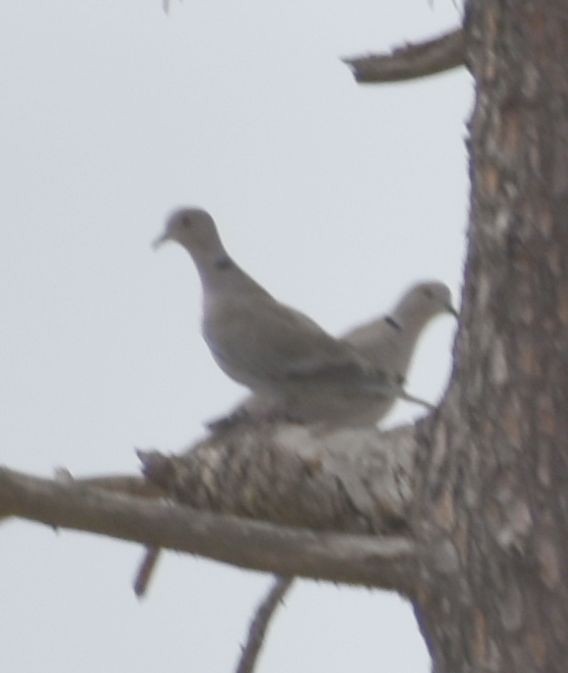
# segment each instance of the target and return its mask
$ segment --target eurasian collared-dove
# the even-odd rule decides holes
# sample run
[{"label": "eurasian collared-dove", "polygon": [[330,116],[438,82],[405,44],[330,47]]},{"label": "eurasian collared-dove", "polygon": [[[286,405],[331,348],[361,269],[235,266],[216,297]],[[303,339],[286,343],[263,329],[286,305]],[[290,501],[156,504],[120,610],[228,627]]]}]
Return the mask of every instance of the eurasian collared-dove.
[{"label": "eurasian collared-dove", "polygon": [[203,292],[203,335],[217,363],[225,373],[255,394],[285,409],[289,417],[310,423],[325,421],[332,415],[337,423],[341,423],[341,414],[350,407],[373,400],[398,397],[426,406],[430,405],[406,393],[397,380],[375,366],[344,340],[335,339],[305,315],[277,301],[236,264],[225,251],[212,218],[207,212],[195,207],[175,210],[168,218],[164,232],[155,243],[156,247],[167,240],[177,241],[190,253],[200,276]]},{"label": "eurasian collared-dove", "polygon": [[[434,318],[445,313],[458,317],[458,313],[452,304],[450,290],[444,283],[433,281],[417,283],[406,291],[387,315],[353,329],[343,337],[347,341],[376,367],[384,371],[392,378],[404,382],[415,351],[418,340],[426,327]],[[379,422],[389,411],[396,401],[395,398],[376,400],[374,410],[369,411],[368,421],[373,424]]]},{"label": "eurasian collared-dove", "polygon": [[[342,339],[350,344],[376,368],[385,372],[389,379],[402,383],[406,376],[419,336],[432,319],[443,313],[457,314],[451,303],[451,295],[447,286],[441,282],[430,281],[416,284],[407,291],[388,314],[355,328],[343,335]],[[328,399],[327,420],[321,408],[321,421],[328,426],[354,426],[375,425],[387,414],[396,401],[396,395],[371,398]],[[261,395],[252,395],[245,399],[228,417],[213,421],[212,427],[222,427],[240,419],[252,420],[273,415],[291,416],[302,421],[302,409],[297,405],[292,409],[285,409],[277,402]],[[309,400],[304,403],[309,410]]]},{"label": "eurasian collared-dove", "polygon": [[[445,284],[438,282],[423,282],[415,285],[406,292],[389,313],[353,329],[344,335],[343,339],[352,344],[377,367],[396,377],[405,378],[415,350],[417,342],[425,327],[438,315],[448,312],[457,317],[457,311],[452,307],[450,291]],[[361,407],[355,414],[363,424],[375,424],[384,418],[396,401],[395,396],[374,399]],[[144,558],[137,573],[134,586],[136,594],[140,596],[144,594],[151,575],[159,557],[159,548],[147,548]],[[263,416],[270,410],[265,400],[260,396],[252,395],[233,413],[238,416],[246,415],[254,419],[255,413]],[[351,425],[356,417],[352,416]]]}]

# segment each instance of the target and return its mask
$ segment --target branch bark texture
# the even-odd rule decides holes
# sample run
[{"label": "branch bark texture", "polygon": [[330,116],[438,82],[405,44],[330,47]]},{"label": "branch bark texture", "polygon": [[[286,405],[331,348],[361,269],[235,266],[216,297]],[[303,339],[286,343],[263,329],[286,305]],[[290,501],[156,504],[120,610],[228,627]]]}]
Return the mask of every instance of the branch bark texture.
[{"label": "branch bark texture", "polygon": [[342,430],[324,433],[299,425],[266,423],[238,426],[233,430],[206,438],[181,455],[168,458],[156,453],[141,454],[146,477],[176,500],[196,508],[264,520],[288,526],[369,534],[392,533],[406,529],[406,514],[410,503],[414,464],[414,427],[410,426],[386,433],[371,429]]},{"label": "branch bark texture", "polygon": [[127,495],[118,495],[84,487],[77,484],[35,478],[2,468],[0,472],[0,514],[25,518],[52,526],[92,532],[157,547],[163,547],[196,554],[242,567],[285,575],[293,575],[376,586],[412,593],[412,569],[416,563],[416,549],[410,540],[401,536],[382,539],[374,536],[320,532],[272,525],[268,523],[199,511],[177,504],[145,500]]},{"label": "branch bark texture", "polygon": [[465,49],[463,32],[461,28],[436,38],[424,42],[407,44],[397,48],[388,54],[370,54],[362,56],[346,58],[344,62],[351,68],[355,79],[359,83],[385,83],[402,81],[434,75],[461,66],[465,64]]}]

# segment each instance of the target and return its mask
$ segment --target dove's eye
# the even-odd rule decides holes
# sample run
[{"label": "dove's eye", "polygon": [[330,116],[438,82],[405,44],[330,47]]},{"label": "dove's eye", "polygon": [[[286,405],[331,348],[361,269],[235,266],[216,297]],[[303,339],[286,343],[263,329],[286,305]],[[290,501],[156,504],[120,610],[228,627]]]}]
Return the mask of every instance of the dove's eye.
[{"label": "dove's eye", "polygon": [[191,218],[187,215],[183,215],[181,218],[181,224],[183,228],[188,229],[191,225]]}]

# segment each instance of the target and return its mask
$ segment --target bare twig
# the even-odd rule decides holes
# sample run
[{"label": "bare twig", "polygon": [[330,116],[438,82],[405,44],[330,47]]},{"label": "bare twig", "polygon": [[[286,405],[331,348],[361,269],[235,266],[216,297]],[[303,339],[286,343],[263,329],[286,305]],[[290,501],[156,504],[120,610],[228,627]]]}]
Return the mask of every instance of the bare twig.
[{"label": "bare twig", "polygon": [[461,28],[426,42],[405,45],[395,49],[389,54],[371,54],[363,56],[342,59],[352,69],[355,80],[360,83],[380,83],[393,82],[428,76],[439,73],[464,65],[465,61],[465,51],[463,31]]},{"label": "bare twig", "polygon": [[292,585],[294,577],[287,577],[277,576],[273,582],[267,594],[257,608],[250,625],[246,644],[243,648],[242,653],[235,673],[253,673],[260,651],[262,647],[269,624],[275,613],[277,608]]},{"label": "bare twig", "polygon": [[135,594],[140,598],[144,597],[146,595],[147,589],[160,555],[160,549],[156,547],[147,547],[137,570],[134,581],[133,586]]},{"label": "bare twig", "polygon": [[231,516],[213,514],[159,500],[150,501],[137,497],[104,492],[100,489],[86,488],[76,483],[65,483],[33,477],[0,467],[0,515],[14,516],[44,523],[51,526],[86,531],[157,547],[164,547],[196,554],[241,567],[288,576],[295,575],[332,581],[368,585],[397,590],[406,595],[413,595],[416,575],[417,553],[413,541],[403,536],[344,535],[335,533],[320,533]]},{"label": "bare twig", "polygon": [[[165,493],[153,483],[142,477],[119,475],[104,475],[99,477],[75,478],[67,469],[60,469],[55,472],[57,481],[65,483],[75,483],[90,488],[96,488],[106,491],[150,498],[157,498],[164,497]],[[144,596],[149,582],[159,558],[159,548],[147,548],[145,554],[136,574],[133,587],[136,595],[140,598]]]}]

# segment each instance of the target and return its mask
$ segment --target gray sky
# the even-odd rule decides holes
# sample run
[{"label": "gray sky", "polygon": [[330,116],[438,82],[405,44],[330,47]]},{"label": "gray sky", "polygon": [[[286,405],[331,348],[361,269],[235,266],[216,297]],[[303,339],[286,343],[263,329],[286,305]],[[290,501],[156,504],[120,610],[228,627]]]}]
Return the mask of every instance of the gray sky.
[{"label": "gray sky", "polygon": [[[134,447],[175,451],[201,436],[203,421],[224,413],[243,393],[217,369],[199,335],[199,286],[189,258],[174,245],[155,255],[149,246],[172,206],[198,204],[214,213],[227,246],[239,263],[280,299],[301,309],[334,333],[386,310],[404,288],[417,279],[440,278],[459,296],[467,205],[464,124],[470,105],[470,81],[464,70],[416,83],[364,88],[356,85],[337,57],[375,50],[439,32],[458,21],[451,1],[301,0],[186,0],[164,15],[159,0],[28,0],[0,3],[1,150],[0,301],[0,463],[45,476],[61,465],[78,475],[137,471]],[[232,670],[251,610],[264,591],[268,577],[168,553],[144,603],[136,602],[130,584],[141,550],[130,544],[13,522],[0,526],[0,669],[18,673],[225,672]],[[258,673],[373,671],[426,673],[428,664],[411,612],[397,596],[302,581],[296,585],[270,634]],[[422,343],[407,389],[435,401],[447,380],[453,324],[439,318]],[[419,410],[400,402],[390,422],[414,419]]]}]

